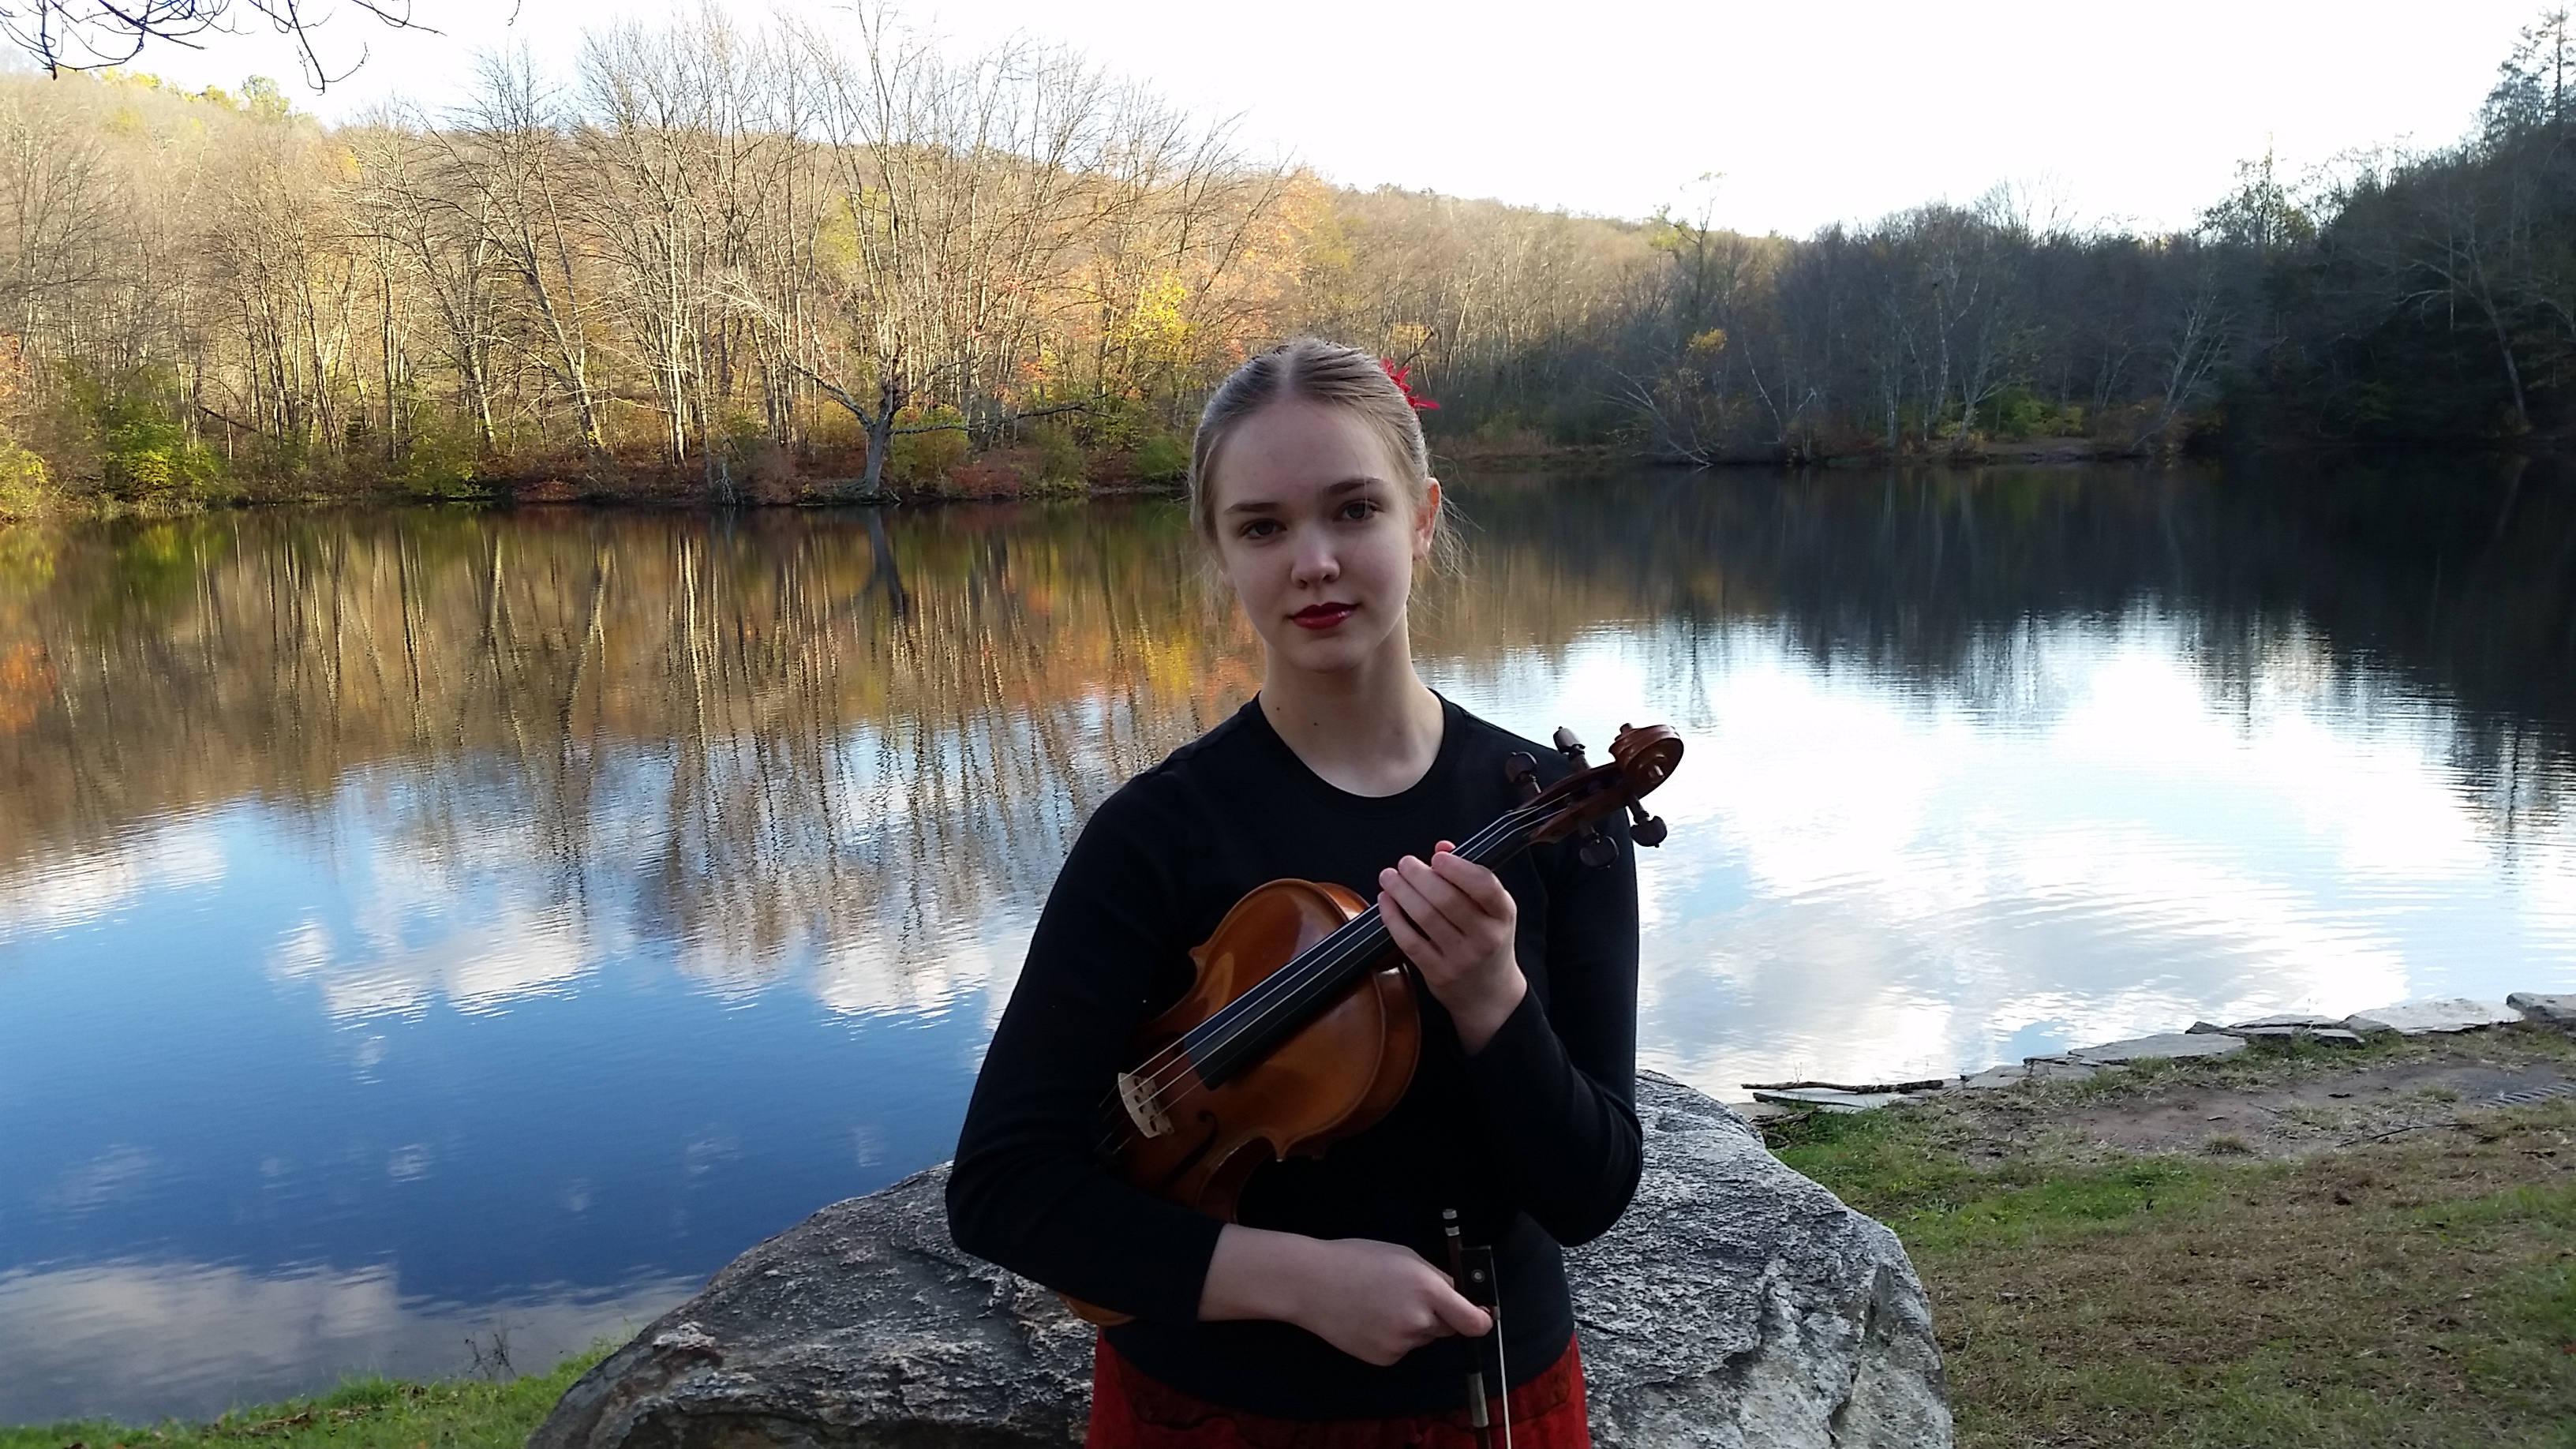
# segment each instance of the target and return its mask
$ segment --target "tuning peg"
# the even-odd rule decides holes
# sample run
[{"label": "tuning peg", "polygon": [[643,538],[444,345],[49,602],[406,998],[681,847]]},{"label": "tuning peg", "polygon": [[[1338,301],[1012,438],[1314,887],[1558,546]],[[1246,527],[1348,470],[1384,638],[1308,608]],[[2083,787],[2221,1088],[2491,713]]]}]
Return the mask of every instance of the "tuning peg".
[{"label": "tuning peg", "polygon": [[1578,858],[1585,867],[1598,868],[1609,865],[1617,858],[1618,851],[1615,842],[1595,828],[1588,828],[1578,836]]},{"label": "tuning peg", "polygon": [[1526,752],[1514,752],[1506,756],[1503,765],[1503,775],[1507,785],[1513,790],[1518,801],[1525,804],[1540,793],[1534,757]]},{"label": "tuning peg", "polygon": [[1585,747],[1569,729],[1561,726],[1555,730],[1552,741],[1556,749],[1562,753],[1578,771],[1588,768],[1585,752]]},{"label": "tuning peg", "polygon": [[1628,806],[1632,819],[1632,837],[1639,846],[1650,847],[1660,846],[1668,836],[1667,824],[1660,818],[1647,813],[1641,803],[1631,801]]}]

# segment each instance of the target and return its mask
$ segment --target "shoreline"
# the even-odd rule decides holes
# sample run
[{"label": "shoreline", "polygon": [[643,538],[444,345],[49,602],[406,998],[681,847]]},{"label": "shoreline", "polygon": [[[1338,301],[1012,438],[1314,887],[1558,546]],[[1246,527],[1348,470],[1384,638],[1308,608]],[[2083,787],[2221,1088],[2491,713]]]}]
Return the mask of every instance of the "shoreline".
[{"label": "shoreline", "polygon": [[[482,479],[430,488],[410,487],[390,478],[256,482],[218,497],[71,495],[47,492],[33,511],[0,512],[0,526],[111,519],[192,517],[238,509],[456,507],[464,508],[577,507],[694,512],[800,510],[1181,497],[1185,490],[1181,478],[1137,478],[1122,455],[1095,458],[1082,479],[1042,478],[1013,449],[975,456],[936,483],[887,485],[863,492],[858,477],[823,465],[709,479],[702,469],[564,460],[556,465],[522,462]],[[1432,442],[1434,474],[1507,476],[1541,472],[1578,477],[1630,471],[1721,473],[1743,470],[1814,473],[2118,466],[2172,468],[2219,461],[2215,454],[2083,438],[1973,439],[1963,445],[1889,450],[1877,446],[1809,453],[1783,446],[1700,458],[1655,454],[1616,444]],[[2560,456],[2558,448],[2451,443],[2348,449],[2266,449],[2250,456],[2293,462],[2536,460]]]},{"label": "shoreline", "polygon": [[2027,1083],[2080,1082],[2129,1067],[2231,1057],[2260,1042],[2291,1043],[2327,1048],[2360,1047],[2373,1038],[2458,1035],[2517,1025],[2576,1029],[2576,994],[2514,992],[2501,1002],[2454,998],[2404,1002],[2334,1017],[2311,1014],[2275,1014],[2224,1027],[2202,1020],[2146,1036],[2028,1056],[2019,1063],[1996,1064],[1980,1072],[1897,1083],[1838,1083],[1819,1080],[1737,1084],[1750,1096],[1755,1121],[1803,1109],[1850,1113],[1876,1110],[1910,1099],[1963,1091],[1995,1090]]}]

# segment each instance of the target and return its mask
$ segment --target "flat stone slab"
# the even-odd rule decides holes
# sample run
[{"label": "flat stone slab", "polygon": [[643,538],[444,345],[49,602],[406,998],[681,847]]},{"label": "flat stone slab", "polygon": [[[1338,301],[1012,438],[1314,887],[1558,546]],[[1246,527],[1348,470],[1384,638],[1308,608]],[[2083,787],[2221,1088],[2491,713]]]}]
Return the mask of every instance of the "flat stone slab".
[{"label": "flat stone slab", "polygon": [[[1635,1107],[1645,1130],[1645,1172],[1629,1210],[1610,1232],[1565,1257],[1578,1320],[1594,1444],[1606,1449],[1951,1449],[1953,1437],[1941,1362],[1925,1293],[1895,1234],[1776,1160],[1738,1114],[1678,1082],[1641,1072]],[[1022,1449],[1080,1444],[1087,1415],[1093,1334],[1043,1288],[957,1250],[946,1233],[944,1165],[824,1210],[736,1259],[701,1291],[579,1378],[530,1440],[530,1449],[729,1449],[757,1445],[886,1449]]]},{"label": "flat stone slab", "polygon": [[2524,1013],[2508,1004],[2467,999],[2444,999],[2405,1003],[2354,1014],[2343,1022],[2347,1028],[2362,1033],[2392,1031],[2404,1035],[2462,1032],[2524,1021]]},{"label": "flat stone slab", "polygon": [[2507,1004],[2517,1010],[2527,1021],[2554,1026],[2576,1027],[2576,993],[2554,994],[2519,992],[2507,996]]},{"label": "flat stone slab", "polygon": [[1791,1106],[1803,1106],[1841,1113],[1855,1113],[1875,1110],[1906,1099],[1907,1094],[1894,1092],[1880,1093],[1855,1093],[1815,1088],[1758,1090],[1753,1093],[1755,1102]]},{"label": "flat stone slab", "polygon": [[2140,1061],[2218,1057],[2236,1054],[2246,1049],[2245,1039],[2222,1033],[2201,1033],[2176,1032],[2074,1049],[2064,1055],[2081,1064],[2096,1066],[2124,1065]]},{"label": "flat stone slab", "polygon": [[2019,1065],[1999,1065],[1965,1078],[1961,1085],[1970,1090],[1995,1090],[2016,1086],[2030,1079],[2030,1068]]},{"label": "flat stone slab", "polygon": [[2077,1060],[2070,1055],[2027,1057],[2023,1066],[2025,1080],[2037,1082],[2084,1081],[2097,1074],[2100,1068]]}]

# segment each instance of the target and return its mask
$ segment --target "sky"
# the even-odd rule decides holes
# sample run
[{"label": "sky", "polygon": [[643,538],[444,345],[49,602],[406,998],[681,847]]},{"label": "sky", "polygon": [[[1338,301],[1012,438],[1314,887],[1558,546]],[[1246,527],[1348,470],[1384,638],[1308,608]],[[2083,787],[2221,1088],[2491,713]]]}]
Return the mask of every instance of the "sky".
[{"label": "sky", "polygon": [[[1252,153],[1299,162],[1342,184],[1403,186],[1604,215],[1642,217],[1664,206],[1735,229],[1799,234],[1937,199],[1966,202],[2005,182],[2034,199],[2038,219],[2156,229],[2184,226],[2230,187],[2236,163],[2273,149],[2293,176],[2357,148],[2445,145],[2463,133],[2537,0],[2168,0],[2152,7],[1980,0],[1975,3],[1642,0],[1590,5],[1481,0],[1212,4],[1205,0],[911,0],[902,17],[968,51],[1018,35],[1065,43],[1210,119],[1229,118]],[[528,45],[542,64],[569,76],[582,28],[672,14],[657,0],[414,0],[417,17],[444,34],[388,33],[341,0],[320,44],[334,65],[366,61],[320,96],[290,85],[301,106],[336,121],[400,94],[434,109],[452,99],[478,47]],[[242,35],[193,51],[160,45],[135,64],[193,87],[296,72],[291,53],[268,36]],[[825,21],[848,13],[832,0],[716,0],[745,23],[781,10]]]}]

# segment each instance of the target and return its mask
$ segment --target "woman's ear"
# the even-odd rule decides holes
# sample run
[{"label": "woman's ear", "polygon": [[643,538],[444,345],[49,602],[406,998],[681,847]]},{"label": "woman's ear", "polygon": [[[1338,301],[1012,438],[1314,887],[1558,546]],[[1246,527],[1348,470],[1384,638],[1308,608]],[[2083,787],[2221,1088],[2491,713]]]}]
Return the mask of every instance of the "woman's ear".
[{"label": "woman's ear", "polygon": [[1436,478],[1426,478],[1422,502],[1415,511],[1412,557],[1418,561],[1429,557],[1436,536],[1442,499],[1441,485]]}]

